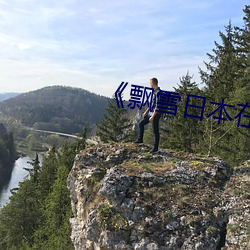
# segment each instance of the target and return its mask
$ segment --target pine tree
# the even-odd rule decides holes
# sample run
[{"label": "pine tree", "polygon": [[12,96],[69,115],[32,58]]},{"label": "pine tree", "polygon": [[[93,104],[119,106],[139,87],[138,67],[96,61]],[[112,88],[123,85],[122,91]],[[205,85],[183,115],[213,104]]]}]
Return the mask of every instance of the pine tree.
[{"label": "pine tree", "polygon": [[55,147],[52,147],[43,160],[43,164],[39,175],[39,184],[38,182],[40,193],[41,191],[40,197],[43,202],[44,200],[51,191],[51,188],[56,178],[56,174],[58,165],[58,160],[57,153]]},{"label": "pine tree", "polygon": [[66,182],[68,174],[73,164],[74,158],[76,154],[76,147],[78,143],[64,147],[58,154],[54,147],[49,151],[45,157],[41,168],[39,166],[38,154],[32,162],[33,167],[30,171],[30,178],[20,183],[18,191],[11,196],[10,203],[0,210],[0,249],[24,250],[37,249],[35,250],[60,249],[65,250],[74,249],[70,238],[71,228],[70,230],[69,220],[72,215],[69,193]]},{"label": "pine tree", "polygon": [[66,249],[73,249],[72,243],[70,239],[70,229],[69,220],[72,214],[71,209],[69,194],[66,183],[67,178],[69,170],[63,165],[59,165],[56,175],[56,179],[52,185],[51,192],[46,199],[44,203],[43,210],[43,217],[44,219],[42,225],[35,233],[35,242],[34,249]]},{"label": "pine tree", "polygon": [[130,121],[128,117],[127,118],[128,113],[127,109],[118,107],[115,98],[113,98],[109,100],[106,110],[107,114],[104,114],[103,118],[101,122],[97,127],[97,134],[103,142],[115,142],[124,141],[128,140],[129,136],[129,131],[131,128]]},{"label": "pine tree", "polygon": [[33,167],[32,169],[28,168],[23,168],[28,171],[33,182],[37,184],[38,184],[38,177],[40,168],[40,164],[38,155],[36,152],[36,156],[35,159],[34,159],[30,162],[29,162]]},{"label": "pine tree", "polygon": [[[250,47],[249,43],[250,39],[250,5],[246,5],[244,10],[245,16],[243,17],[244,23],[243,27],[235,27],[234,39],[235,43],[235,48],[237,56],[237,66],[238,64],[237,73],[237,78],[234,83],[235,87],[235,91],[231,94],[230,98],[231,102],[235,105],[235,116],[239,113],[242,108],[237,104],[243,104],[250,103]],[[234,149],[232,153],[232,158],[234,162],[243,161],[250,158],[250,146],[249,142],[250,138],[250,132],[249,128],[241,127],[241,125],[249,125],[249,118],[245,118],[244,115],[250,116],[250,108],[246,108],[241,118],[240,126],[238,127],[235,126],[233,136],[231,140],[230,146]]]},{"label": "pine tree", "polygon": [[87,130],[87,125],[85,124],[82,131],[76,135],[81,139],[78,139],[78,140],[75,145],[76,149],[77,150],[79,151],[84,149],[86,146]]},{"label": "pine tree", "polygon": [[[186,116],[188,117],[184,117],[185,109],[187,101],[188,94],[199,96],[203,96],[202,90],[199,90],[198,85],[192,81],[192,77],[188,73],[180,79],[180,84],[178,84],[178,88],[175,88],[175,92],[180,94],[181,101],[177,103],[177,112],[176,116],[172,115],[172,118],[169,114],[167,118],[164,122],[168,124],[166,126],[169,130],[168,137],[165,141],[165,147],[175,148],[191,152],[196,148],[199,143],[199,139],[201,135],[200,129],[200,125],[201,121],[197,118]],[[201,99],[197,98],[190,98],[188,104],[193,105],[202,106]],[[187,113],[198,116],[201,114],[200,109],[193,109]]]},{"label": "pine tree", "polygon": [[[250,8],[248,4],[244,10],[245,14],[244,18],[244,26],[241,28],[232,26],[231,21],[227,27],[226,25],[225,34],[221,32],[220,33],[222,44],[215,43],[216,48],[213,51],[213,55],[209,54],[208,55],[210,61],[206,65],[206,71],[200,70],[202,80],[205,84],[205,93],[207,100],[204,123],[204,132],[203,137],[204,139],[203,148],[208,148],[208,153],[220,155],[220,157],[225,158],[230,162],[235,163],[249,158],[250,147],[249,145],[250,133],[248,128],[241,127],[237,127],[237,119],[234,118],[242,108],[237,105],[240,104],[246,104],[250,99],[250,72],[249,68],[250,62],[249,56],[250,24]],[[222,121],[220,125],[213,117],[208,118],[207,115],[216,109],[219,106],[213,105],[208,105],[210,101],[221,103],[223,97],[225,104],[234,105],[234,108],[226,108],[227,111],[232,120]],[[249,119],[242,117],[242,124],[248,125]],[[248,108],[244,111],[244,115],[250,115],[250,109]],[[224,113],[223,118],[227,117]]]},{"label": "pine tree", "polygon": [[213,50],[213,54],[207,53],[209,60],[207,64],[205,61],[206,71],[200,70],[201,79],[205,86],[207,97],[216,102],[221,101],[222,98],[227,99],[229,95],[234,89],[234,82],[237,76],[237,63],[236,52],[234,43],[234,39],[233,28],[231,22],[225,27],[226,34],[219,32],[220,37],[222,44],[215,42],[215,47]]},{"label": "pine tree", "polygon": [[40,216],[39,204],[37,195],[36,191],[36,187],[33,182],[28,179],[21,183],[20,183],[18,191],[10,197],[10,203],[0,210],[0,249],[20,249],[20,245],[22,244],[22,240],[28,244],[31,244],[33,240],[33,236],[34,230],[38,225]]},{"label": "pine tree", "polygon": [[[238,70],[238,63],[236,49],[235,50],[234,31],[231,22],[225,27],[225,35],[223,32],[219,32],[222,44],[215,42],[215,49],[213,49],[213,54],[208,54],[209,59],[209,63],[205,63],[206,67],[206,71],[200,70],[201,78],[205,86],[205,90],[204,95],[207,97],[203,123],[204,125],[203,136],[204,140],[202,144],[203,150],[207,149],[207,154],[217,154],[221,156],[227,157],[227,155],[231,155],[232,147],[230,146],[230,142],[234,134],[235,121],[231,121],[228,119],[218,124],[218,120],[212,118],[213,116],[207,117],[219,106],[209,102],[221,103],[223,98],[225,103],[226,104],[233,105],[229,97],[235,92],[236,87],[235,83],[237,78]],[[233,120],[234,114],[234,108],[226,108],[228,114]],[[225,118],[226,114],[223,114],[223,118]],[[214,115],[218,116],[219,112]]]}]

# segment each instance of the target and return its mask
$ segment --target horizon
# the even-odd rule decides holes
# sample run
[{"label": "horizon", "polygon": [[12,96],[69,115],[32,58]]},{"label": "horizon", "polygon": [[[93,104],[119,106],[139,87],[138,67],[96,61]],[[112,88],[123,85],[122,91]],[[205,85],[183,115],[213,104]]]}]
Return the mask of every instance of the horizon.
[{"label": "horizon", "polygon": [[[214,47],[214,41],[221,43],[219,36],[220,31],[224,33],[224,27],[231,21],[232,25],[242,27],[244,14],[242,10],[250,2],[246,0],[214,0],[203,2],[192,0],[185,4],[179,0],[174,2],[159,0],[152,2],[148,0],[143,0],[136,2],[129,0],[122,2],[110,1],[105,3],[94,0],[90,3],[64,0],[59,3],[46,0],[42,2],[27,1],[23,2],[16,2],[0,0],[0,10],[2,18],[0,25],[0,44],[2,72],[0,79],[0,93],[25,93],[49,86],[59,85],[84,89],[93,93],[108,97],[112,96],[122,81],[137,85],[148,86],[149,79],[153,77],[158,78],[160,88],[170,91],[179,84],[179,78],[189,73],[198,84],[200,83],[198,67],[204,68],[204,61],[208,60],[206,53],[211,53]],[[129,96],[126,91],[125,96]]]},{"label": "horizon", "polygon": [[57,87],[70,88],[83,90],[91,93],[92,94],[100,95],[100,96],[109,97],[107,96],[101,95],[101,94],[95,93],[86,89],[80,88],[82,87],[76,87],[64,85],[50,85],[46,86],[43,86],[40,88],[24,92],[1,92],[0,90],[0,95],[16,94],[18,95],[22,94],[26,94],[32,92],[33,92],[44,89],[44,88]]}]

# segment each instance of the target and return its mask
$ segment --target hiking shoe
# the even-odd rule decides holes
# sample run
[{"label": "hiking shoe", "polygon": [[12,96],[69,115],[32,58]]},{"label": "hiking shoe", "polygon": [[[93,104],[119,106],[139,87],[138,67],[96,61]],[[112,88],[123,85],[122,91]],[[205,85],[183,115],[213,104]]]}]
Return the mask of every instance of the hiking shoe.
[{"label": "hiking shoe", "polygon": [[137,140],[133,143],[140,144],[144,142],[140,140]]},{"label": "hiking shoe", "polygon": [[158,149],[153,148],[153,149],[148,152],[150,153],[154,153],[158,152]]}]

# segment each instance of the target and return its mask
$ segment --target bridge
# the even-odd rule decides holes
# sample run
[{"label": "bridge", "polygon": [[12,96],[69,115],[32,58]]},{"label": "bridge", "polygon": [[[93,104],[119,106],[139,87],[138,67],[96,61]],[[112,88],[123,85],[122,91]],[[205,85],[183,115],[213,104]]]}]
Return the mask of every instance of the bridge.
[{"label": "bridge", "polygon": [[66,137],[68,137],[76,139],[83,139],[83,138],[76,135],[75,135],[64,133],[52,131],[41,130],[28,127],[24,127],[28,130],[30,130],[36,132],[51,134],[54,134]]},{"label": "bridge", "polygon": [[[42,130],[32,128],[28,127],[24,127],[28,130],[41,133],[54,134],[61,136],[72,138],[79,140],[83,139],[84,138],[76,135],[64,133],[52,131]],[[94,145],[98,144],[98,142],[94,140],[88,139],[86,139],[86,142],[92,144],[96,144]]]}]

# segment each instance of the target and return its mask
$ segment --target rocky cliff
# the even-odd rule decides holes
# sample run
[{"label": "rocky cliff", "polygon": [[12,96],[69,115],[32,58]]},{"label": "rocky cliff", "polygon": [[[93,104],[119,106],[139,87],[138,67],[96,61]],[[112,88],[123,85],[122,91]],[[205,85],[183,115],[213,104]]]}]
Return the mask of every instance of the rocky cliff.
[{"label": "rocky cliff", "polygon": [[153,155],[148,153],[149,149],[146,145],[140,146],[129,144],[105,144],[88,148],[76,156],[75,162],[68,178],[68,186],[70,193],[74,218],[70,220],[72,229],[71,237],[76,250],[85,249],[121,250],[138,249],[146,250],[161,249],[182,250],[250,249],[250,195],[249,186],[250,182],[249,171],[250,162],[247,162],[236,170],[232,170],[226,163],[219,159],[202,157],[189,154],[167,151],[163,151]]}]

